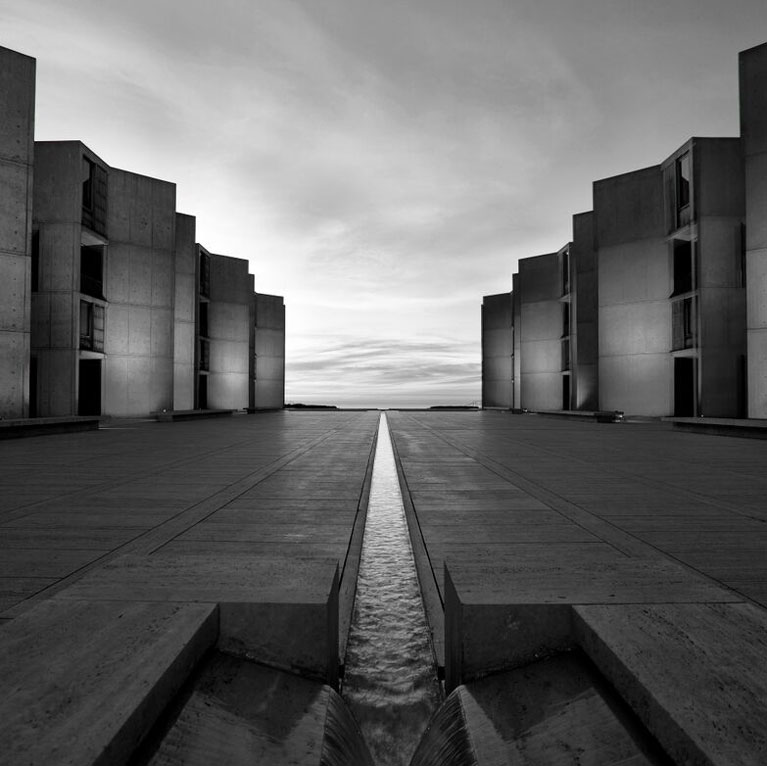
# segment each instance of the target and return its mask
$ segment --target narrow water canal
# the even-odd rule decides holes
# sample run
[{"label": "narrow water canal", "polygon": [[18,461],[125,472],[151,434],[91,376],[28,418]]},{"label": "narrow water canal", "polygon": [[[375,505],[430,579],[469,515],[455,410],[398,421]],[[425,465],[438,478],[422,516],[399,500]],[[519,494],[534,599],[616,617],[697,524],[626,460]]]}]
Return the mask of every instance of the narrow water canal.
[{"label": "narrow water canal", "polygon": [[430,717],[442,701],[439,683],[437,679],[396,469],[386,416],[381,414],[354,610],[347,648],[342,694],[359,724],[377,766],[407,766]]}]

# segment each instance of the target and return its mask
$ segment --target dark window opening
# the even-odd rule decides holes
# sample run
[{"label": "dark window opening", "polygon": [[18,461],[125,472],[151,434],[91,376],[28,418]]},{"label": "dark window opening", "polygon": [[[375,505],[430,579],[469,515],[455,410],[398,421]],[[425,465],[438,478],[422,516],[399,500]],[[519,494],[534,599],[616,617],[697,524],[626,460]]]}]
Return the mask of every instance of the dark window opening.
[{"label": "dark window opening", "polygon": [[696,315],[694,298],[690,297],[679,301],[672,302],[672,350],[680,350],[695,347]]},{"label": "dark window opening", "polygon": [[197,393],[198,403],[197,405],[198,409],[208,409],[208,381],[206,375],[200,375],[198,378],[198,387]]},{"label": "dark window opening", "polygon": [[90,159],[83,157],[83,164],[82,201],[82,206],[84,210],[92,211],[94,202],[94,186],[95,164]]},{"label": "dark window opening", "polygon": [[691,222],[691,174],[692,168],[690,155],[688,151],[677,160],[675,167],[675,202],[676,226],[679,227],[687,225]]},{"label": "dark window opening", "polygon": [[570,370],[571,366],[570,359],[570,343],[569,339],[564,339],[562,342],[562,359],[561,370]]},{"label": "dark window opening", "polygon": [[40,250],[40,233],[38,229],[32,232],[31,247],[31,291],[38,291],[39,287],[39,272]]},{"label": "dark window opening", "polygon": [[200,251],[200,259],[199,278],[200,282],[199,289],[200,294],[205,297],[210,297],[210,256],[206,253]]},{"label": "dark window opening", "polygon": [[208,321],[208,302],[200,302],[199,307],[199,335],[205,338],[209,336]]},{"label": "dark window opening", "polygon": [[210,345],[208,340],[200,338],[199,343],[199,371],[209,371],[210,367]]},{"label": "dark window opening", "polygon": [[564,375],[562,379],[562,410],[570,410],[571,406],[570,383],[570,375]]},{"label": "dark window opening", "polygon": [[101,415],[101,359],[79,360],[78,415]]},{"label": "dark window opening", "polygon": [[694,417],[696,413],[695,369],[696,359],[687,357],[674,358],[674,415],[680,417]]},{"label": "dark window opening", "polygon": [[82,246],[81,250],[80,273],[80,291],[85,294],[102,299],[104,298],[103,289],[103,247],[99,246]]},{"label": "dark window opening", "polygon": [[83,157],[82,204],[82,224],[101,235],[106,237],[107,189],[107,170],[86,157]]},{"label": "dark window opening", "polygon": [[570,330],[571,324],[570,320],[571,312],[571,303],[563,303],[563,329],[562,334],[565,338],[570,335]]},{"label": "dark window opening", "polygon": [[694,263],[692,242],[684,240],[674,240],[673,245],[673,291],[672,295],[678,295],[690,292],[694,289]]},{"label": "dark window opening", "polygon": [[104,307],[85,301],[80,301],[80,318],[79,345],[80,349],[98,352],[104,352]]},{"label": "dark window opening", "polygon": [[562,254],[561,264],[562,262],[562,295],[567,295],[570,291],[570,265],[569,250],[565,250]]}]

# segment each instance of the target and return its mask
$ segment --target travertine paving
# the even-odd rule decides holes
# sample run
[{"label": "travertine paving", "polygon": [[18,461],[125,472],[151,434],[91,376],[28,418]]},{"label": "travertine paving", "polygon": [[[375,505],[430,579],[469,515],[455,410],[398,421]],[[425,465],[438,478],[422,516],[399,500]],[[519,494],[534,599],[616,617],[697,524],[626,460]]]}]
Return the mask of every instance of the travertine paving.
[{"label": "travertine paving", "polygon": [[214,555],[244,553],[338,558],[342,572],[357,514],[365,489],[366,474],[377,426],[378,413],[297,413],[283,412],[172,424],[119,420],[101,431],[0,441],[0,616],[10,618],[29,606],[32,600],[49,596],[94,568],[126,553],[203,553]]},{"label": "travertine paving", "polygon": [[440,588],[442,563],[446,555],[483,560],[500,552],[533,555],[539,546],[560,551],[618,550],[632,556],[662,556],[680,562],[761,605],[767,605],[767,441],[682,433],[661,422],[602,424],[496,412],[440,413],[398,413],[389,417],[394,440]]}]

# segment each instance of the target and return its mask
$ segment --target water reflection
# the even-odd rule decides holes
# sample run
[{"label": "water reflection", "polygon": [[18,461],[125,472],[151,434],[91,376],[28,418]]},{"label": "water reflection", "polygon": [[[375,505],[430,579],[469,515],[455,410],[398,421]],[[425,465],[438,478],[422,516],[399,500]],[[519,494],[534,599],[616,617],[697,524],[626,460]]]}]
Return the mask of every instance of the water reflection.
[{"label": "water reflection", "polygon": [[359,724],[375,761],[380,766],[403,766],[408,764],[429,719],[441,702],[441,690],[437,680],[397,476],[386,417],[382,414],[380,424],[361,559],[354,612],[347,649],[343,695]]}]

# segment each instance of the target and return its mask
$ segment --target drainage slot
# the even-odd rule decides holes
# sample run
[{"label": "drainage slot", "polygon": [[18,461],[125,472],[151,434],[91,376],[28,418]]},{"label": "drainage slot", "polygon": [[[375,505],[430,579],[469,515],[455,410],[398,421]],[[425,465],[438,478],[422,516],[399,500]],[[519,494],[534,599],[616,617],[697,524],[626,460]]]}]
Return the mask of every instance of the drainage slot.
[{"label": "drainage slot", "polygon": [[432,714],[441,703],[442,696],[429,640],[429,635],[406,522],[386,417],[381,414],[354,609],[347,648],[342,694],[359,724],[377,766],[400,766],[408,763]]}]

